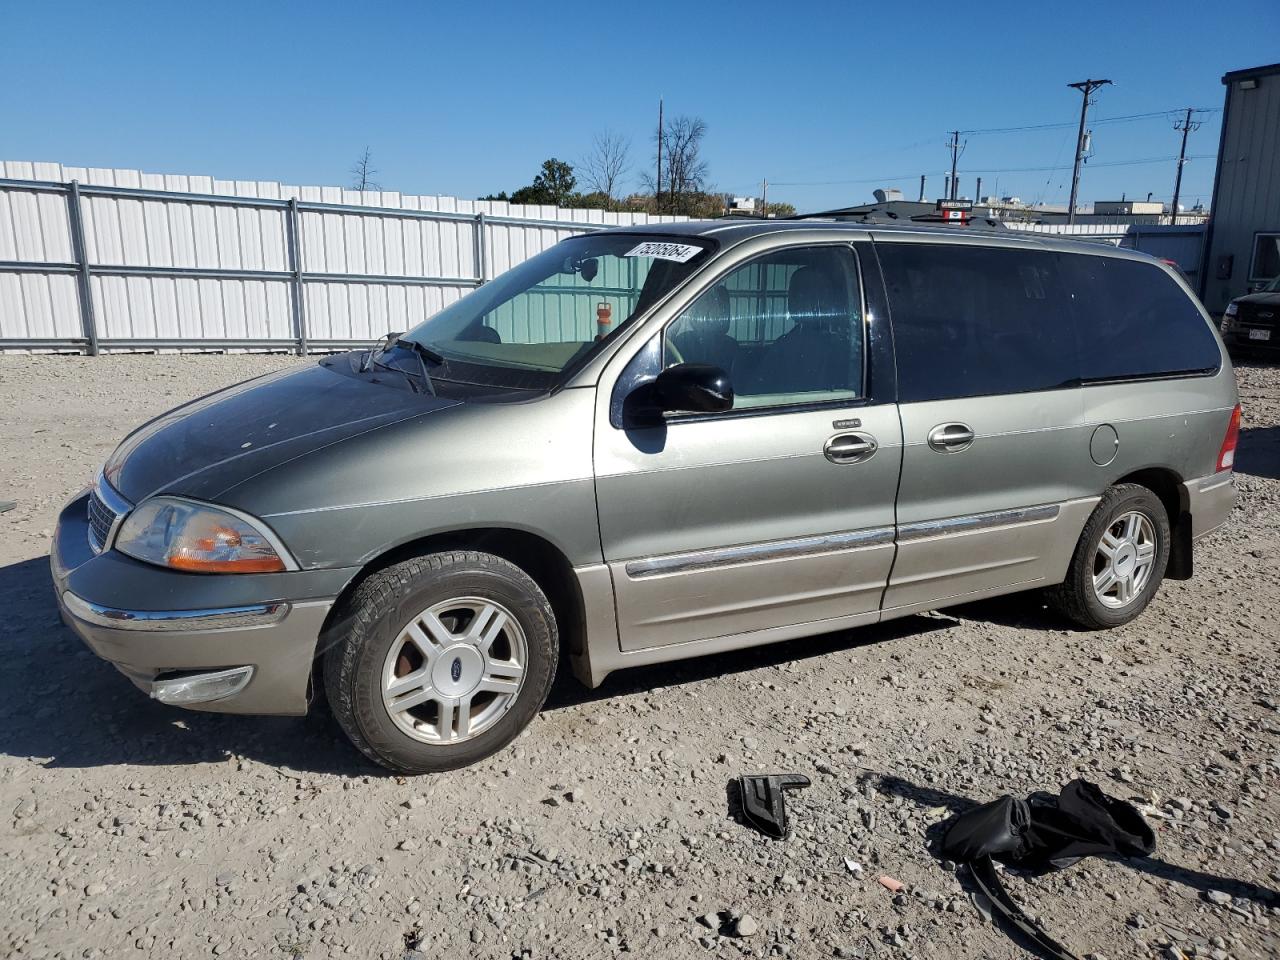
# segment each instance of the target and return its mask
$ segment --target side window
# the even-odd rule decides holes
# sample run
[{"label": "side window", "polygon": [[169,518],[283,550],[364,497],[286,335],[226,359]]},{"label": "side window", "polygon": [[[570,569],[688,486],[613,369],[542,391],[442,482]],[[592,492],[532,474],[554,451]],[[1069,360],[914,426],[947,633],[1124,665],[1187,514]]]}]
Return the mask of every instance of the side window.
[{"label": "side window", "polygon": [[1086,381],[1135,378],[1212,370],[1221,364],[1218,343],[1195,303],[1168,274],[1154,264],[1114,257],[1067,254],[1062,257],[1073,292],[1081,347],[1081,377]]},{"label": "side window", "polygon": [[685,362],[712,363],[728,372],[736,395],[734,409],[856,398],[863,395],[864,337],[861,289],[853,250],[840,245],[779,250],[736,268],[705,292],[665,329],[664,366]]},{"label": "side window", "polygon": [[1249,282],[1266,281],[1280,276],[1280,233],[1260,233],[1255,235],[1249,275]]},{"label": "side window", "polygon": [[1021,393],[1059,388],[1075,381],[1079,376],[1070,300],[1064,295],[1057,257],[1048,252],[955,244],[893,243],[880,243],[877,248],[889,294],[898,369],[899,397],[902,402]]}]

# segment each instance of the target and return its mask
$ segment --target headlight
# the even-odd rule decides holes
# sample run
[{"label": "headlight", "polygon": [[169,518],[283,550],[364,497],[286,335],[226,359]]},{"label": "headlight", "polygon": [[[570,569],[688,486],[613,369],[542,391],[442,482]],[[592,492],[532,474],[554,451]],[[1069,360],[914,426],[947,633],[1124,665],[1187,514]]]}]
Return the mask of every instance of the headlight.
[{"label": "headlight", "polygon": [[282,548],[278,550],[271,537],[246,518],[222,509],[174,498],[158,497],[141,503],[124,521],[115,541],[115,549],[136,559],[182,571],[212,573],[256,573],[287,570]]},{"label": "headlight", "polygon": [[1235,302],[1230,302],[1225,309],[1225,316],[1230,317],[1236,316],[1238,312],[1238,304]]}]

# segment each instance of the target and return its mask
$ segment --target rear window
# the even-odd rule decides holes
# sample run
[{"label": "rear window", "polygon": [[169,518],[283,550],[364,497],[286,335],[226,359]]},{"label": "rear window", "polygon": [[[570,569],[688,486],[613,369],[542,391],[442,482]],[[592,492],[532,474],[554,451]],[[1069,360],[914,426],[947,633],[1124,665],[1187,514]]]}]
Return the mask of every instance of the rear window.
[{"label": "rear window", "polygon": [[1049,390],[1073,383],[1078,377],[1079,362],[1069,298],[1064,294],[1059,257],[1049,252],[951,244],[884,243],[877,246],[889,292],[898,369],[900,400],[907,402]]},{"label": "rear window", "polygon": [[1081,376],[1086,382],[1199,373],[1218,369],[1220,362],[1219,344],[1194,302],[1166,272],[1154,264],[1112,257],[1066,254],[1061,257],[1072,292],[1081,347]]}]

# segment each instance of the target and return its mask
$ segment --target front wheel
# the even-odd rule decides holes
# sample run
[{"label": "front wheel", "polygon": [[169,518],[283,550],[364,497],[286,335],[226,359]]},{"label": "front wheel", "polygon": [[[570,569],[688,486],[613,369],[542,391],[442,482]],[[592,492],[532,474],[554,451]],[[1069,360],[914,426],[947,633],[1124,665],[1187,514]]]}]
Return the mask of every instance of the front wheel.
[{"label": "front wheel", "polygon": [[1049,594],[1054,607],[1078,625],[1091,630],[1118,627],[1138,617],[1153,598],[1165,574],[1171,542],[1169,520],[1163,503],[1151,490],[1135,484],[1121,484],[1108,489],[1087,522],[1075,550],[1066,580]]},{"label": "front wheel", "polygon": [[414,558],[372,575],[362,583],[334,625],[323,663],[326,693],[334,715],[353,744],[373,760],[397,772],[412,774],[442,771],[474,763],[502,749],[534,718],[548,694],[558,658],[558,638],[554,614],[543,592],[524,571],[497,556],[474,552],[449,552]]}]

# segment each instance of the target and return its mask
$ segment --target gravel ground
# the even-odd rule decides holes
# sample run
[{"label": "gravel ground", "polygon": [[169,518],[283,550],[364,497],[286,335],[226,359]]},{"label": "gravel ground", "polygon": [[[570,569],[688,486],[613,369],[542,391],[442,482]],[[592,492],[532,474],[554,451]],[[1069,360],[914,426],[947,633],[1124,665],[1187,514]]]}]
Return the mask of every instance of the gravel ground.
[{"label": "gravel ground", "polygon": [[[0,523],[0,936],[0,956],[562,957],[1018,957],[1028,955],[982,915],[963,878],[928,854],[929,831],[964,801],[1053,789],[1078,775],[1150,807],[1159,839],[1155,858],[1129,864],[1093,859],[1043,878],[1006,877],[1007,888],[1076,952],[1104,958],[1280,956],[1280,673],[1276,661],[1280,623],[1280,369],[1246,364],[1238,370],[1247,422],[1238,463],[1239,506],[1229,525],[1198,548],[1195,580],[1168,584],[1138,622],[1108,634],[1075,633],[1027,594],[856,631],[614,676],[596,692],[562,681],[541,716],[511,748],[474,768],[429,778],[397,779],[363,762],[324,713],[289,721],[185,713],[148,701],[59,624],[45,559],[58,505],[83,485],[128,427],[208,389],[297,361],[283,357],[179,357],[0,357],[0,499],[19,502]],[[788,798],[794,837],[769,842],[728,818],[725,786],[731,775],[762,770],[807,773],[814,786]],[[906,885],[896,895],[876,881],[884,874]]]}]

